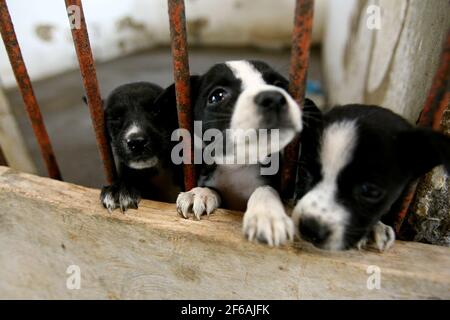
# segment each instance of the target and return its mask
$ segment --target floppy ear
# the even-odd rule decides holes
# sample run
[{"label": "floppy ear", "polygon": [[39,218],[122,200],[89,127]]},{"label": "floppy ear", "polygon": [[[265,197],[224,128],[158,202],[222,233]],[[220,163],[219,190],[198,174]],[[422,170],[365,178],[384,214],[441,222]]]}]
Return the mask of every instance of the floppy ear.
[{"label": "floppy ear", "polygon": [[[175,84],[172,84],[168,87],[156,98],[155,103],[159,110],[164,111],[165,108],[175,108],[177,104],[176,103],[176,97]],[[195,76],[190,76],[190,91],[191,105],[195,100],[198,89],[198,85],[200,81],[200,76],[193,75]]]},{"label": "floppy ear", "polygon": [[440,165],[444,165],[448,173],[450,173],[450,137],[430,129],[417,128],[401,133],[399,137],[399,141],[401,144],[400,149],[407,158],[404,160],[406,165],[410,166],[415,177],[417,178],[428,172],[435,167]]}]

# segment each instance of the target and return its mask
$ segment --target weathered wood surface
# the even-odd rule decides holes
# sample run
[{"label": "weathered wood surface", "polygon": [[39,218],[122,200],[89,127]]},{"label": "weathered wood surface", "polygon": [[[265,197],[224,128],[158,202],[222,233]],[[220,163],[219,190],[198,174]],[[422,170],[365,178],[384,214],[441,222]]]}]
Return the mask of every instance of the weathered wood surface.
[{"label": "weathered wood surface", "polygon": [[[172,204],[143,201],[139,210],[133,210],[126,214],[116,213],[110,215],[101,208],[98,199],[99,191],[18,172],[0,166],[0,298],[30,298],[61,299],[80,298],[95,299],[165,298],[172,299],[269,299],[344,298],[369,299],[450,298],[450,249],[415,243],[397,242],[391,251],[383,254],[366,251],[354,251],[339,253],[322,252],[301,243],[279,249],[273,249],[246,242],[241,235],[241,214],[221,210],[200,222],[179,218]],[[75,264],[81,269],[81,289],[71,290],[66,288],[67,267]],[[367,269],[372,264],[381,269],[381,289],[367,289]]]}]

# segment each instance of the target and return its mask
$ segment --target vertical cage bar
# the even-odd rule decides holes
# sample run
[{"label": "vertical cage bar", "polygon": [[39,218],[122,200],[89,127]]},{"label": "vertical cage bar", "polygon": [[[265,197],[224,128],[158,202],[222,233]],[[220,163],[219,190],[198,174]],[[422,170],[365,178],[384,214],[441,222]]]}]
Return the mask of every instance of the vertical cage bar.
[{"label": "vertical cage bar", "polygon": [[[188,130],[191,134],[193,138],[193,118],[190,100],[190,77],[186,27],[185,8],[184,0],[168,0],[168,4],[170,25],[171,43],[175,85],[179,127]],[[184,150],[190,150],[190,164],[184,164],[184,169],[185,189],[190,190],[196,186],[196,182],[195,167],[193,163],[194,156],[193,139],[192,137],[189,148]],[[188,141],[183,142],[188,144]]]},{"label": "vertical cage bar", "polygon": [[[314,0],[297,0],[295,9],[294,26],[292,36],[292,44],[289,80],[290,80],[289,92],[300,106],[303,106],[306,88],[307,71],[308,67],[312,33],[314,6]],[[300,138],[298,137],[286,147],[285,152],[284,161],[281,174],[281,194],[287,198],[292,196],[296,175],[296,164],[298,159]]]},{"label": "vertical cage bar", "polygon": [[50,178],[61,180],[62,178],[56,159],[41,113],[31,82],[21,51],[15,32],[9,11],[5,0],[0,0],[0,30],[7,53],[19,88],[36,138],[45,164]]},{"label": "vertical cage bar", "polygon": [[[418,126],[432,128],[435,130],[440,130],[445,111],[449,108],[450,98],[449,85],[450,87],[450,30],[448,30],[446,39],[445,39],[440,61],[431,86],[425,105],[417,122]],[[403,200],[401,208],[394,221],[394,226],[397,233],[399,232],[406,217],[413,201],[416,191],[418,185],[418,181],[411,184],[408,194]]]},{"label": "vertical cage bar", "polygon": [[[112,182],[116,175],[116,170],[110,145],[105,134],[105,125],[103,107],[103,103],[101,97],[100,90],[97,78],[95,65],[91,48],[84,14],[82,6],[81,0],[65,0],[68,15],[71,26],[72,35],[75,48],[88,104],[99,151],[104,167],[105,172],[108,182]],[[70,8],[76,8],[71,12]]]}]

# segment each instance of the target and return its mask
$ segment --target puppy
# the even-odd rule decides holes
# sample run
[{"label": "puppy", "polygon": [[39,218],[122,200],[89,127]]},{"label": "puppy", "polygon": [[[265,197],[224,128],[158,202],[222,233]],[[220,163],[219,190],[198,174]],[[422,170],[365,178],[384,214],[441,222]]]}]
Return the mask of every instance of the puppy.
[{"label": "puppy", "polygon": [[[231,61],[215,65],[203,75],[191,77],[191,97],[195,120],[202,124],[201,132],[203,144],[200,148],[204,152],[217,146],[223,152],[214,154],[212,163],[199,165],[198,187],[180,194],[177,199],[177,210],[186,219],[191,211],[198,220],[204,214],[209,214],[221,205],[225,208],[245,211],[243,229],[248,240],[255,240],[272,245],[279,245],[292,238],[294,231],[292,221],[286,214],[278,193],[274,188],[279,179],[278,170],[282,163],[277,163],[281,151],[302,130],[301,109],[287,92],[288,81],[264,62],[257,61]],[[173,86],[166,90],[166,94],[175,104],[175,95]],[[256,133],[256,140],[248,141],[245,134]],[[234,161],[240,154],[250,161]],[[209,133],[215,133],[223,138],[211,138]],[[263,137],[265,132],[269,137]]]},{"label": "puppy", "polygon": [[356,247],[361,248],[371,241],[381,251],[387,250],[394,243],[395,237],[394,230],[380,221],[382,217],[394,214],[409,183],[418,178],[436,166],[443,164],[450,170],[450,138],[440,133],[414,127],[401,117],[386,109],[376,106],[349,105],[333,108],[323,116],[323,127],[318,134],[309,138],[309,150],[301,156],[297,187],[297,196],[299,200],[293,211],[292,218],[300,236],[319,248],[329,250],[344,250]]},{"label": "puppy", "polygon": [[182,184],[182,176],[181,167],[173,164],[170,158],[171,143],[170,138],[172,131],[178,127],[177,122],[176,108],[168,109],[158,102],[157,98],[163,91],[162,87],[146,82],[138,82],[123,85],[113,90],[105,102],[105,123],[107,136],[111,144],[118,171],[118,177],[111,185],[103,187],[100,197],[103,206],[111,212],[118,207],[123,212],[130,208],[137,208],[141,197],[154,200],[169,202],[174,202]]}]

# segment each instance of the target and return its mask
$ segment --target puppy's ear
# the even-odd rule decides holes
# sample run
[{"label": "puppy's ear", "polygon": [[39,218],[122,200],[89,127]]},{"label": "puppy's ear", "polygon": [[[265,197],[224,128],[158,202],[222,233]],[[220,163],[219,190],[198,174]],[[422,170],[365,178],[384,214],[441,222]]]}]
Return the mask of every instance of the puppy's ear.
[{"label": "puppy's ear", "polygon": [[430,129],[416,128],[402,133],[399,135],[400,149],[404,157],[405,164],[410,166],[415,177],[417,178],[428,172],[435,167],[443,164],[450,174],[450,137]]},{"label": "puppy's ear", "polygon": [[[155,103],[158,106],[159,110],[164,110],[164,108],[169,108],[176,107],[176,97],[175,84],[173,84],[168,87],[156,98]],[[190,76],[190,92],[191,104],[195,101],[196,94],[198,90],[198,85],[200,81],[200,76]]]}]

